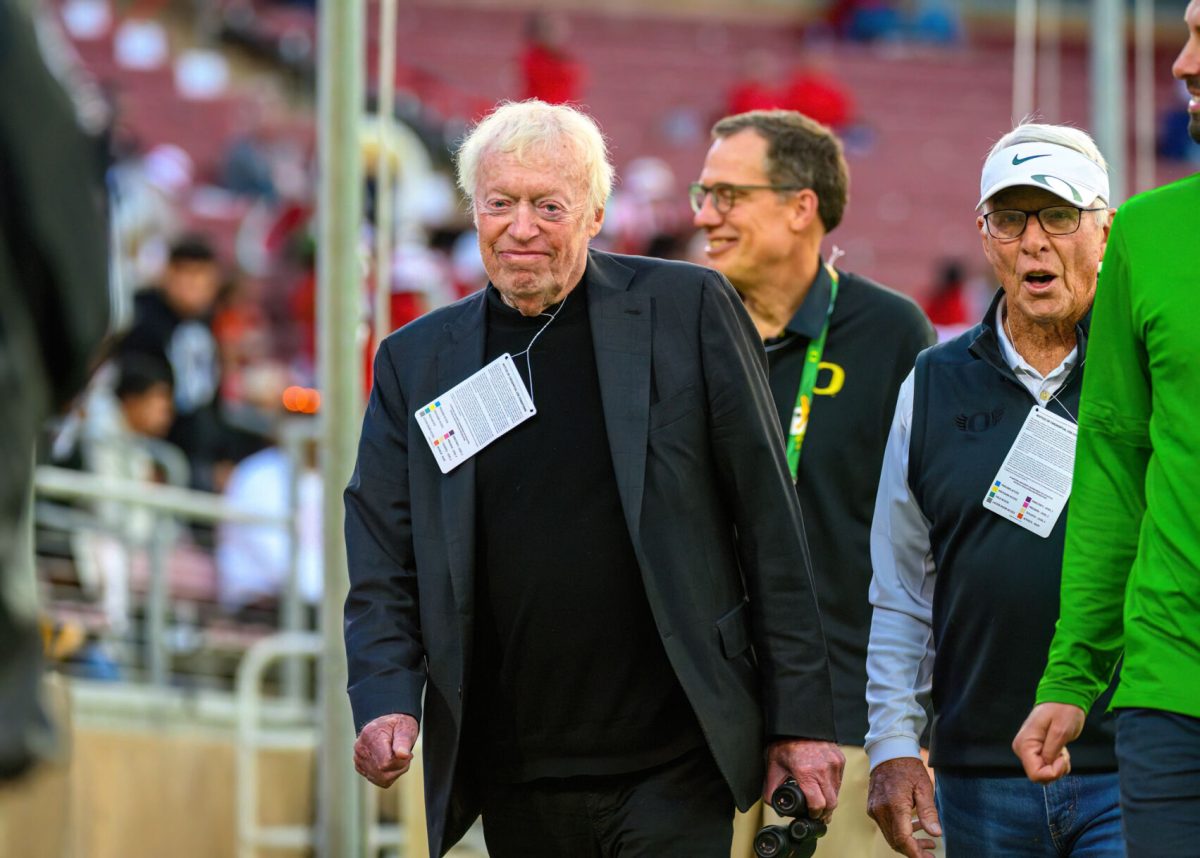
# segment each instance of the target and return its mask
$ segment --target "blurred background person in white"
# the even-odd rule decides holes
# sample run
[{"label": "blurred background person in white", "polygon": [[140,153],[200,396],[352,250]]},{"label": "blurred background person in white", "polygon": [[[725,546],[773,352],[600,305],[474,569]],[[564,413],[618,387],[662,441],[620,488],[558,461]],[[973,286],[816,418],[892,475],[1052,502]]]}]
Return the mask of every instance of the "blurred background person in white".
[{"label": "blurred background person in white", "polygon": [[244,458],[233,467],[223,494],[227,502],[240,510],[288,518],[292,526],[280,525],[225,522],[218,528],[216,550],[220,603],[231,613],[254,621],[272,616],[287,590],[292,561],[292,541],[294,535],[298,592],[305,605],[318,606],[322,590],[322,481],[317,462],[316,418],[305,414],[315,412],[320,397],[315,391],[283,385],[284,373],[279,367],[261,367],[248,378],[248,392],[264,406],[271,401],[276,418],[277,443]]}]

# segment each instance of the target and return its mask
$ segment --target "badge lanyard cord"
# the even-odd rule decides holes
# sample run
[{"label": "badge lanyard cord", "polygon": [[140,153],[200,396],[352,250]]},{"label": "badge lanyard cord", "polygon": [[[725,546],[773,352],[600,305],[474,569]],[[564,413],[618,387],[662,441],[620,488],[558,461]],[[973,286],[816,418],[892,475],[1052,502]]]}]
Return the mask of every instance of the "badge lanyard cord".
[{"label": "badge lanyard cord", "polygon": [[[1051,399],[1059,404],[1068,418],[1078,427],[1078,421],[1075,415],[1071,411],[1069,407],[1058,397],[1057,392],[1051,392],[1050,395]],[[1082,360],[1075,369],[1077,370],[1081,370],[1084,362]],[[1062,386],[1061,384],[1059,390]]]},{"label": "badge lanyard cord", "polygon": [[[1057,392],[1050,392],[1050,398],[1062,407],[1067,417],[1078,426],[1078,420],[1067,405],[1057,396]],[[1015,353],[1016,349],[1015,342],[1008,324],[1007,316],[1004,317],[1003,322],[1006,335]],[[1082,360],[1075,368],[1075,370],[1081,370],[1085,360]]]},{"label": "badge lanyard cord", "polygon": [[793,482],[797,481],[800,455],[807,429],[813,394],[821,360],[833,314],[838,291],[838,275],[832,264],[826,264],[831,281],[831,293],[825,321],[820,334],[810,342],[807,349],[791,423],[786,452],[789,469]]},{"label": "badge lanyard cord", "polygon": [[547,317],[548,321],[535,333],[524,350],[510,356],[515,359],[525,355],[530,397],[533,401],[533,379],[530,352],[535,342],[553,322],[562,311],[569,297],[569,293],[563,299],[554,313],[539,312],[538,317]]}]

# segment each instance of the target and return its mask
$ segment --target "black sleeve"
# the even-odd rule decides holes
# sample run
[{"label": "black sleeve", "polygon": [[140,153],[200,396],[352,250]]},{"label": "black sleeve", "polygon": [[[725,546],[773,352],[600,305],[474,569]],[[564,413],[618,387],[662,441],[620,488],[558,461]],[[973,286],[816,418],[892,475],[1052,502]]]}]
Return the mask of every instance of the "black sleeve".
[{"label": "black sleeve", "polygon": [[722,493],[736,525],[739,559],[751,610],[753,640],[761,674],[766,735],[835,741],[830,665],[816,600],[812,568],[798,500],[786,463],[783,440],[766,375],[764,350],[748,315],[728,280],[714,272],[706,276],[701,315],[702,358],[709,402],[711,436]]},{"label": "black sleeve", "polygon": [[413,547],[408,464],[408,407],[393,364],[394,337],[387,339],[379,350],[374,363],[374,382],[363,425],[356,466],[345,494],[345,529],[350,585],[345,607],[344,631],[348,662],[348,687],[356,730],[380,715],[404,713],[419,719],[426,669],[420,624],[417,574]]}]

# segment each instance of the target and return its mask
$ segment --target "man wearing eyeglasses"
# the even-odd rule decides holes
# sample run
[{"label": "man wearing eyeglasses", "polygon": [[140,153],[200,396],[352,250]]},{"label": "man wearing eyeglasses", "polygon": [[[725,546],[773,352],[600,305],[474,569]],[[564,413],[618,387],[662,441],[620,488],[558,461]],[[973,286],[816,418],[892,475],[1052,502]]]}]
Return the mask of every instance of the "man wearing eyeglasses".
[{"label": "man wearing eyeglasses", "polygon": [[[1091,349],[1080,417],[1079,456],[1062,575],[1062,609],[1033,709],[1012,744],[1030,779],[1048,784],[1077,769],[1084,714],[1109,681],[1115,663],[1123,657],[1119,686],[1114,696],[1123,828],[1129,858],[1166,858],[1200,852],[1200,550],[1200,532],[1194,499],[1200,494],[1200,362],[1194,333],[1199,291],[1200,173],[1126,201],[1114,222],[1095,309],[1096,348]],[[1189,134],[1200,143],[1200,0],[1192,0],[1184,14],[1189,36],[1171,70],[1191,93]]]},{"label": "man wearing eyeglasses", "polygon": [[[1024,124],[1000,138],[984,163],[977,223],[984,252],[1001,286],[981,322],[960,336],[921,353],[900,391],[883,464],[871,533],[873,619],[867,663],[870,730],[865,744],[872,764],[868,810],[895,851],[913,858],[927,857],[940,834],[949,856],[1118,858],[1123,855],[1112,727],[1103,699],[1094,707],[1075,752],[1076,775],[1046,788],[1027,781],[1009,747],[1037,687],[1057,616],[1066,517],[1091,307],[1111,220],[1107,167],[1090,136],[1072,127]],[[937,772],[936,790],[918,753],[930,697],[934,714],[930,763]]]},{"label": "man wearing eyeglasses", "polygon": [[847,760],[839,809],[827,835],[819,841],[817,855],[869,858],[877,848],[885,855],[888,848],[865,815],[867,763],[861,745],[867,728],[865,659],[870,617],[867,590],[870,578],[869,525],[876,484],[897,389],[919,351],[934,342],[933,328],[911,300],[823,260],[821,241],[840,224],[847,203],[849,176],[840,141],[827,127],[793,111],[754,111],[719,120],[698,181],[690,187],[695,224],[707,233],[706,261],[729,279],[740,294],[768,352],[771,390],[788,446],[788,461],[805,517],[820,611],[832,665],[837,735]]}]

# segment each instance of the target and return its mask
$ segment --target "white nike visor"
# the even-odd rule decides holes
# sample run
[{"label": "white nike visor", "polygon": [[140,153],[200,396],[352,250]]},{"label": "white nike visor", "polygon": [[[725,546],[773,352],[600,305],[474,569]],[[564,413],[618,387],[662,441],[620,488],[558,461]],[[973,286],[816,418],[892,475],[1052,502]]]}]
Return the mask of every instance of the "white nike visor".
[{"label": "white nike visor", "polygon": [[1046,189],[1073,205],[1087,208],[1099,196],[1106,204],[1110,198],[1109,183],[1106,171],[1093,161],[1074,149],[1056,144],[1039,142],[1026,142],[1007,147],[992,154],[985,163],[981,178],[981,196],[976,208],[981,208],[987,200],[1000,191],[1015,186],[1028,186]]}]

